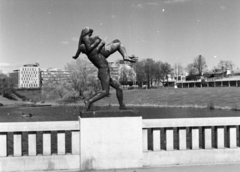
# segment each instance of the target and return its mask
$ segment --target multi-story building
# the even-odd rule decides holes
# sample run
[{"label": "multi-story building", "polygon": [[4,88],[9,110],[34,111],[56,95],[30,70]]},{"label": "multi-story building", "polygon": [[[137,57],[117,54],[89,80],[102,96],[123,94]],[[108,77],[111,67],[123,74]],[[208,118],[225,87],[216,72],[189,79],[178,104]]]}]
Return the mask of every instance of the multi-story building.
[{"label": "multi-story building", "polygon": [[115,79],[118,80],[119,80],[120,75],[119,74],[119,64],[117,64],[113,62],[108,62],[110,70],[110,76]]},{"label": "multi-story building", "polygon": [[55,68],[49,68],[45,70],[40,71],[42,72],[41,73],[42,84],[44,84],[50,80],[52,81],[50,82],[57,82],[65,80],[69,80],[69,78],[70,72],[68,71],[63,70]]},{"label": "multi-story building", "polygon": [[39,69],[38,65],[24,65],[24,67],[21,67],[18,74],[19,77],[17,78],[19,79],[18,86],[20,88],[39,88],[41,86],[40,83],[40,67]]}]

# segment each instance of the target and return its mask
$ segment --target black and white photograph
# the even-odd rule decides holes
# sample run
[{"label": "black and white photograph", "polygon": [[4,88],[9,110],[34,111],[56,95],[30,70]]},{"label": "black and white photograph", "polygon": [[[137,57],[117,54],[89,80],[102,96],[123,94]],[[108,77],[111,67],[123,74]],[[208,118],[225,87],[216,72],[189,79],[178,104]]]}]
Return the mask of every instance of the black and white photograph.
[{"label": "black and white photograph", "polygon": [[240,0],[0,0],[0,172],[79,172],[83,171],[102,172],[223,172],[238,172],[240,168]]}]

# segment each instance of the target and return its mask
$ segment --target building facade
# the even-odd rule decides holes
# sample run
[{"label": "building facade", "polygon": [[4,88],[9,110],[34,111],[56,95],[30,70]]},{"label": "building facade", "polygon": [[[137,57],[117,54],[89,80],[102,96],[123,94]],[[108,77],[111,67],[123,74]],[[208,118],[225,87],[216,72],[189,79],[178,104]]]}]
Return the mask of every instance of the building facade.
[{"label": "building facade", "polygon": [[67,80],[65,81],[69,80],[70,72],[68,71],[55,68],[49,68],[45,70],[42,70],[41,72],[41,76],[42,84],[44,84],[49,81],[53,82],[54,83],[61,81]]},{"label": "building facade", "polygon": [[39,88],[41,86],[40,81],[41,81],[40,74],[40,68],[36,66],[26,65],[28,66],[21,67],[18,74],[19,77],[17,78],[19,79],[18,86],[20,88]]},{"label": "building facade", "polygon": [[119,72],[119,64],[117,64],[113,62],[108,62],[110,71],[110,76],[115,79],[118,80],[119,80],[120,77]]}]

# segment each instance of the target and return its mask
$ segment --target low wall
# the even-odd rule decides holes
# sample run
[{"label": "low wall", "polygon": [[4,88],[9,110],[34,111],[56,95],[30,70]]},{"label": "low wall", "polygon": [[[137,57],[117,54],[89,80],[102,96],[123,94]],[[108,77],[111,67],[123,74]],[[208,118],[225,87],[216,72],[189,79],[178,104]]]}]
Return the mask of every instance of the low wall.
[{"label": "low wall", "polygon": [[[8,123],[0,123],[0,172],[11,171],[23,171],[46,170],[76,169],[80,169],[79,160],[79,121],[66,121],[62,122],[30,122]],[[66,131],[69,131],[71,134],[71,153],[66,154]],[[57,140],[55,144],[57,148],[57,153],[52,154],[52,132],[57,132]],[[42,154],[37,154],[37,148],[39,145],[37,135],[40,131],[41,137]],[[13,133],[13,145],[9,145],[9,133]],[[27,132],[27,141],[23,142],[23,132]],[[27,147],[28,154],[23,154],[23,146]],[[9,149],[13,149],[13,155],[9,154]]]},{"label": "low wall", "polygon": [[239,131],[240,117],[230,117],[228,118],[199,118],[165,119],[143,120],[143,148],[144,152],[143,157],[143,166],[147,166],[151,167],[155,166],[178,165],[185,165],[204,164],[240,162],[240,150],[239,145],[240,133]]},{"label": "low wall", "polygon": [[[172,165],[187,165],[202,164],[225,163],[240,162],[240,133],[239,129],[240,123],[240,117],[218,118],[192,118],[170,119],[145,119],[139,122],[139,118],[131,123],[127,116],[121,118],[126,118],[120,126],[125,128],[121,134],[114,125],[111,126],[116,129],[117,133],[116,136],[112,128],[110,136],[116,140],[126,133],[135,125],[134,131],[140,132],[142,141],[139,151],[141,151],[135,155],[140,156],[141,167],[150,167]],[[85,137],[81,137],[81,125],[80,121],[46,122],[30,122],[8,123],[0,123],[0,171],[6,172],[9,171],[23,171],[46,170],[62,170],[81,169],[81,156],[80,149]],[[134,144],[139,145],[132,140],[127,142],[121,140],[121,143],[126,144],[121,147],[132,147]],[[97,147],[91,140],[90,136],[88,140],[90,147]],[[56,132],[56,143],[53,144],[53,132]],[[66,151],[67,144],[71,143],[71,147],[70,151]],[[12,134],[12,146],[9,142],[10,138],[8,134]],[[39,144],[42,147],[41,154],[38,153]],[[53,153],[52,148],[54,144],[56,148],[56,153]],[[91,126],[91,118],[85,121]],[[23,139],[23,133],[27,133],[27,139]],[[70,133],[70,137],[65,136],[67,132]],[[99,142],[104,143],[102,139],[98,138]],[[27,153],[23,153],[23,149],[27,149]],[[120,151],[115,150],[120,155],[123,156]],[[125,127],[125,120],[129,122]],[[109,121],[107,117],[103,120]],[[129,152],[125,150],[125,155]],[[97,168],[102,168],[99,164]],[[12,154],[9,153],[12,148]],[[110,168],[119,168],[119,166]],[[107,134],[103,136],[107,138]],[[105,129],[110,127],[105,126]],[[108,146],[105,146],[107,151]],[[39,139],[39,132],[41,138]],[[139,139],[136,141],[139,143]],[[112,143],[115,149],[114,143]]]}]

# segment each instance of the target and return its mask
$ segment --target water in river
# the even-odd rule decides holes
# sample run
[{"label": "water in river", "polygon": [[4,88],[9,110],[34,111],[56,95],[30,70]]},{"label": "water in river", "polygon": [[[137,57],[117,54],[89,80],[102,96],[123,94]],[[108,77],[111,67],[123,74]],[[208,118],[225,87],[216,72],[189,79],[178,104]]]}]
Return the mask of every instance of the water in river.
[{"label": "water in river", "polygon": [[[13,122],[48,121],[67,121],[78,120],[78,117],[81,110],[83,110],[83,107],[73,106],[52,106],[48,107],[0,107],[0,122]],[[139,111],[139,114],[145,119],[173,118],[193,118],[206,117],[204,118],[211,117],[233,117],[240,116],[240,111],[222,110],[199,109],[197,108],[173,108],[151,107],[130,107],[133,109]],[[93,110],[108,109],[117,110],[119,107],[93,107]],[[29,114],[30,112],[33,116],[30,118],[23,118],[20,114]]]}]

